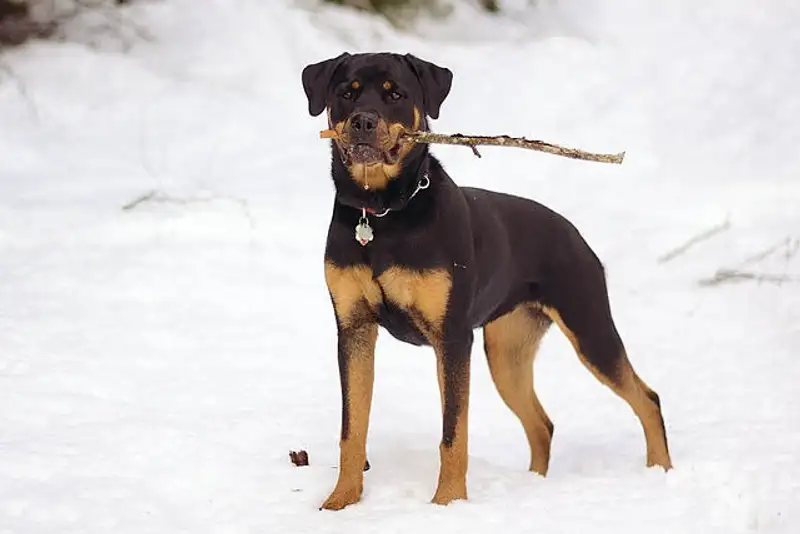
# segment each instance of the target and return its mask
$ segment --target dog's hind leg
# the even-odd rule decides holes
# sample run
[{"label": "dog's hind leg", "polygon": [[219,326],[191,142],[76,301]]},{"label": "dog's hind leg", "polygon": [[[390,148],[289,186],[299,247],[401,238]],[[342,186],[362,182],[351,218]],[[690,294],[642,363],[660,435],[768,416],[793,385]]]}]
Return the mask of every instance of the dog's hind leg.
[{"label": "dog's hind leg", "polygon": [[636,373],[628,357],[611,315],[606,283],[602,267],[598,262],[585,263],[575,262],[568,274],[548,297],[548,303],[541,308],[559,327],[572,344],[581,361],[598,380],[627,402],[638,418],[644,431],[647,453],[647,466],[659,465],[668,471],[672,466],[659,397]]},{"label": "dog's hind leg", "polygon": [[504,402],[521,421],[530,446],[530,470],[545,476],[548,469],[553,429],[553,425],[538,399],[534,389],[533,372],[533,361],[541,339],[551,324],[551,320],[539,310],[524,304],[484,326],[484,346],[493,382]]}]

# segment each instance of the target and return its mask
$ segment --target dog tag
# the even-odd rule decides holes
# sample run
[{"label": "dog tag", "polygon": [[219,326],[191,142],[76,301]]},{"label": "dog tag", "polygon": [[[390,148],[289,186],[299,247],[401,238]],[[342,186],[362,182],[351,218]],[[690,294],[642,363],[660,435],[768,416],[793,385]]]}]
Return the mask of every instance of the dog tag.
[{"label": "dog tag", "polygon": [[362,217],[359,222],[355,229],[355,238],[362,246],[366,246],[369,242],[373,240],[374,236],[372,228],[370,227],[366,218]]}]

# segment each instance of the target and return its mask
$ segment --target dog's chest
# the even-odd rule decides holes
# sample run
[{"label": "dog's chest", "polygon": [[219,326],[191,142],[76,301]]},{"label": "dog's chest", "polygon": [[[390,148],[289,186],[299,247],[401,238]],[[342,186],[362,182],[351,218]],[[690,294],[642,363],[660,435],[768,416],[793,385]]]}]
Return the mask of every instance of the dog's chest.
[{"label": "dog's chest", "polygon": [[414,270],[405,267],[393,266],[383,270],[376,276],[371,268],[364,264],[339,268],[329,263],[326,267],[326,280],[339,316],[344,325],[352,325],[358,315],[359,302],[364,303],[377,313],[380,322],[394,337],[412,343],[433,342],[440,337],[451,292],[452,282],[450,273],[441,269]]},{"label": "dog's chest", "polygon": [[382,296],[379,309],[379,321],[392,335],[400,340],[415,344],[435,341],[441,333],[452,284],[450,274],[444,270],[436,269],[420,271],[399,267],[391,267],[373,279],[379,288]]},{"label": "dog's chest", "polygon": [[418,346],[430,344],[429,339],[414,319],[413,314],[400,308],[391,302],[382,302],[378,309],[378,322],[389,334],[399,341]]}]

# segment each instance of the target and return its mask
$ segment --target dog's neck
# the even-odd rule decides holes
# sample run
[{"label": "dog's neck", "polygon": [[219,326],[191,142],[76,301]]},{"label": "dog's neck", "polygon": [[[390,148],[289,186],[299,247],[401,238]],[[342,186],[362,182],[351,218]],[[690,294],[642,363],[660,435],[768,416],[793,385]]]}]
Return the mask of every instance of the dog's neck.
[{"label": "dog's neck", "polygon": [[380,189],[366,189],[354,180],[349,171],[342,161],[336,147],[332,145],[332,155],[331,170],[336,191],[335,202],[342,206],[359,211],[365,209],[370,213],[384,213],[387,209],[391,211],[402,211],[410,202],[414,201],[414,196],[421,184],[430,179],[429,175],[432,157],[428,151],[427,145],[420,144],[406,157],[406,163],[398,176],[389,180],[385,187]]}]

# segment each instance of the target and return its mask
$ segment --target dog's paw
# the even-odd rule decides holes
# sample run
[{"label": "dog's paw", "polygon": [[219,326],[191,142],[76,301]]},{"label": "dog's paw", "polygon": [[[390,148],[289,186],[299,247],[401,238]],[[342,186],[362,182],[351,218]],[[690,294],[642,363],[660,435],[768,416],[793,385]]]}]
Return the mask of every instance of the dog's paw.
[{"label": "dog's paw", "polygon": [[671,461],[668,457],[666,458],[658,458],[648,456],[646,464],[647,468],[660,467],[665,472],[669,472],[673,467]]},{"label": "dog's paw", "polygon": [[467,492],[465,487],[463,488],[438,488],[431,501],[432,504],[441,505],[447,505],[456,500],[467,500]]},{"label": "dog's paw", "polygon": [[346,488],[340,488],[338,485],[331,494],[321,506],[319,510],[340,510],[349,505],[354,504],[360,500],[362,492],[363,486],[357,486]]}]

